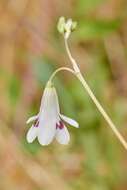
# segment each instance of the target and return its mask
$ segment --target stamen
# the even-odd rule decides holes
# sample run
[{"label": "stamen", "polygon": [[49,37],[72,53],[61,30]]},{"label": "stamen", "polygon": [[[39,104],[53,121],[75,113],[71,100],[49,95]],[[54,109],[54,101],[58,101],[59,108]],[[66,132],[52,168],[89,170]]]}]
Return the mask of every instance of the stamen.
[{"label": "stamen", "polygon": [[59,127],[59,124],[57,122],[56,124],[56,129],[60,128]]},{"label": "stamen", "polygon": [[64,128],[64,125],[62,121],[59,121],[59,125],[57,122],[56,125],[56,129],[59,129],[57,128],[62,129]]},{"label": "stamen", "polygon": [[39,120],[37,118],[34,123],[34,127],[38,127],[39,123]]}]

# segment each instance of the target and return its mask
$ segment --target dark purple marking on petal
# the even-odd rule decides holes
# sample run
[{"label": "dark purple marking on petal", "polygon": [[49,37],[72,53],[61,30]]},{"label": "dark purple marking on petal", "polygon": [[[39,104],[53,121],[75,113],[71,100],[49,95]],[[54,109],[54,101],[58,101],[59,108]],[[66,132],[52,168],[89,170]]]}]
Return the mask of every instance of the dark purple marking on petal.
[{"label": "dark purple marking on petal", "polygon": [[64,128],[64,123],[61,121],[59,121],[59,125],[57,122],[56,125],[56,129],[59,129],[57,128],[62,129]]},{"label": "dark purple marking on petal", "polygon": [[34,123],[34,127],[38,127],[39,125],[39,120],[37,118]]},{"label": "dark purple marking on petal", "polygon": [[63,129],[64,128],[64,124],[61,120],[59,123],[60,123],[59,128],[59,129]]},{"label": "dark purple marking on petal", "polygon": [[56,124],[56,129],[60,128],[59,127],[59,124],[57,122]]}]

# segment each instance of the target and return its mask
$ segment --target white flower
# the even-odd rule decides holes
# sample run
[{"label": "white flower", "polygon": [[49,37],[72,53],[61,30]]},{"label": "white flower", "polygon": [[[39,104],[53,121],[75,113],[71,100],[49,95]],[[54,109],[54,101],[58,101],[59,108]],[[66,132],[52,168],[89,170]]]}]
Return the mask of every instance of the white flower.
[{"label": "white flower", "polygon": [[32,143],[35,139],[37,137],[40,144],[42,145],[46,145],[50,144],[53,140],[55,138],[61,144],[68,144],[70,139],[70,135],[67,128],[64,124],[63,121],[77,128],[79,127],[79,125],[76,121],[61,114],[60,113],[59,105],[58,101],[58,97],[56,91],[54,87],[49,81],[44,91],[44,94],[41,101],[41,104],[39,113],[35,116],[32,117],[28,119],[27,124],[33,121],[34,121],[33,125],[32,126],[29,130],[27,134],[27,141],[30,143]]}]

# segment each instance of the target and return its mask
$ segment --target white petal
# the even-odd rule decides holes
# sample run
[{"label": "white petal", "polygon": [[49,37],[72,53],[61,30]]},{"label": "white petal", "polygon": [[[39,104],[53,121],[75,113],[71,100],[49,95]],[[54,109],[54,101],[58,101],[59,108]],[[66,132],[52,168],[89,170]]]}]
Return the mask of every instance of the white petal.
[{"label": "white petal", "polygon": [[46,106],[47,102],[50,92],[49,88],[50,89],[51,88],[45,87],[41,100],[40,111],[41,112],[44,108]]},{"label": "white petal", "polygon": [[67,127],[63,126],[65,127],[63,129],[59,129],[59,127],[56,131],[56,140],[61,144],[65,145],[69,143],[70,139],[70,135],[68,131]]},{"label": "white petal", "polygon": [[28,143],[32,143],[35,139],[37,137],[38,127],[36,127],[32,126],[28,131],[27,134],[26,138],[27,138]]},{"label": "white petal", "polygon": [[67,123],[77,128],[79,128],[79,124],[74,120],[68,117],[61,114],[60,115],[61,119],[65,121]]},{"label": "white petal", "polygon": [[38,140],[41,145],[47,145],[51,143],[55,135],[56,131],[56,124],[59,119],[59,107],[57,94],[55,89],[52,85],[51,87],[46,87],[44,94],[44,98],[43,96],[40,110],[39,119],[39,123]]},{"label": "white petal", "polygon": [[51,130],[48,126],[41,126],[43,127],[39,130],[38,135],[38,140],[41,145],[48,145],[52,142],[55,135],[55,130]]},{"label": "white petal", "polygon": [[31,117],[27,120],[26,124],[28,124],[33,121],[35,121],[38,117],[38,115],[36,115]]},{"label": "white petal", "polygon": [[59,115],[59,105],[57,93],[55,88],[53,87],[49,89],[51,90],[50,91],[47,100],[48,98],[47,103],[46,105],[45,103],[45,109],[48,111],[46,112],[50,112],[54,111],[52,112],[58,115]]},{"label": "white petal", "polygon": [[45,112],[50,113],[50,115],[52,115],[52,111],[55,115],[57,114],[58,116],[59,112],[59,108],[58,97],[56,91],[54,87],[46,87],[44,91],[44,94],[41,101],[40,112],[39,116],[43,114],[45,115]]},{"label": "white petal", "polygon": [[38,140],[41,145],[47,145],[51,143],[52,142],[55,135],[56,129],[56,119],[51,117],[47,118],[45,114],[44,119],[40,120],[39,127],[38,136]]}]

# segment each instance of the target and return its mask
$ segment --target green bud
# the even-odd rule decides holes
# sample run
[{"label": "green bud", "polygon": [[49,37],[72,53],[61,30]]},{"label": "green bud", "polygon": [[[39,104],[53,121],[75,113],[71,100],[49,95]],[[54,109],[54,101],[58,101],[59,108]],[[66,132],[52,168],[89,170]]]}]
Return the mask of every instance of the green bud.
[{"label": "green bud", "polygon": [[58,31],[63,34],[65,29],[65,18],[64,17],[60,17],[58,22],[57,27]]},{"label": "green bud", "polygon": [[74,31],[75,30],[77,26],[77,22],[75,21],[72,22],[71,30]]}]

